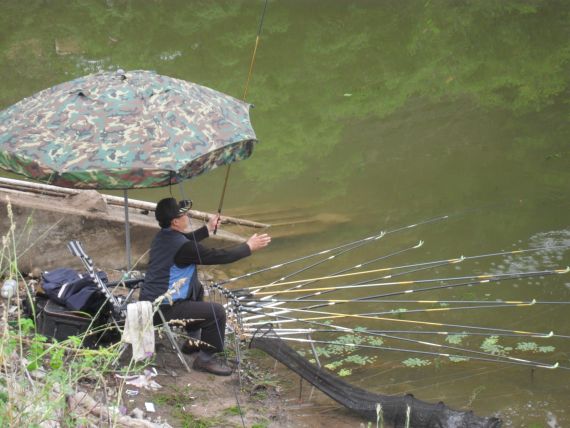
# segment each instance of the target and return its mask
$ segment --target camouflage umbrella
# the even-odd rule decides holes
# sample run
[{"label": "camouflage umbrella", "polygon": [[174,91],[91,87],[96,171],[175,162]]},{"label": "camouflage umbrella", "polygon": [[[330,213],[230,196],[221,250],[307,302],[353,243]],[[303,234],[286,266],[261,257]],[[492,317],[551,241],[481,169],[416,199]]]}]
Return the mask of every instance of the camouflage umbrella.
[{"label": "camouflage umbrella", "polygon": [[127,189],[157,187],[175,184],[221,165],[244,159],[251,155],[256,138],[249,119],[249,104],[206,87],[147,71],[119,72],[102,72],[73,80],[42,91],[0,112],[0,168],[40,181],[64,187],[100,189]]}]

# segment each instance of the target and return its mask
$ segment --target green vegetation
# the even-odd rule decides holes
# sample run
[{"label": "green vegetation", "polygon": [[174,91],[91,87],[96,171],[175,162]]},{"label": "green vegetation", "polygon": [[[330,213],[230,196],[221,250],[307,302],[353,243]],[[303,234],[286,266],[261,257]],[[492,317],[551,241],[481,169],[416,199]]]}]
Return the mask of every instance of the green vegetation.
[{"label": "green vegetation", "polygon": [[[342,377],[352,375],[352,368],[347,367],[365,366],[373,363],[378,358],[375,356],[361,355],[362,348],[359,348],[354,345],[365,345],[382,346],[383,340],[379,337],[372,336],[359,333],[357,331],[363,332],[364,328],[355,328],[355,333],[343,335],[339,336],[329,344],[325,346],[316,346],[315,351],[322,365],[328,369],[335,372]],[[313,363],[317,362],[312,355],[304,351],[299,351],[299,353],[309,359]]]},{"label": "green vegetation", "polygon": [[461,344],[464,338],[467,337],[467,334],[451,334],[446,337],[446,342],[447,342],[454,345]]},{"label": "green vegetation", "polygon": [[486,352],[491,353],[489,354],[503,356],[509,353],[512,349],[512,347],[506,347],[499,344],[499,336],[492,336],[485,339],[481,345],[481,349]]},{"label": "green vegetation", "polygon": [[[80,425],[86,422],[86,418],[75,415],[71,412],[68,400],[78,392],[80,381],[87,380],[97,389],[106,389],[106,378],[118,356],[118,346],[113,346],[96,350],[82,348],[82,337],[73,337],[61,342],[54,341],[49,342],[47,338],[35,332],[35,324],[32,319],[22,317],[21,299],[26,298],[30,299],[28,283],[20,276],[17,265],[15,226],[12,220],[12,226],[2,238],[2,247],[0,251],[0,258],[3,262],[0,277],[17,279],[24,283],[27,296],[22,295],[19,288],[10,300],[18,307],[14,315],[10,315],[8,302],[4,301],[1,317],[0,364],[2,368],[0,375],[0,399],[3,404],[0,408],[0,426],[37,426],[48,421],[59,421],[62,425],[73,426]],[[9,217],[13,220],[11,206],[8,202],[7,209]]]},{"label": "green vegetation", "polygon": [[417,358],[409,358],[401,362],[407,367],[422,367],[427,366],[432,364],[431,361],[425,359]]}]

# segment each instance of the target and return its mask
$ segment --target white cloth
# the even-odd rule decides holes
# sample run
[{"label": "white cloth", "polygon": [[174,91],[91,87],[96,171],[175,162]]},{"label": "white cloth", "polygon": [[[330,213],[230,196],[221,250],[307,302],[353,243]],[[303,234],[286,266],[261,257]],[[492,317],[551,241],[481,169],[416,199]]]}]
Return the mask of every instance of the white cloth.
[{"label": "white cloth", "polygon": [[152,356],[155,351],[155,341],[153,321],[153,310],[151,302],[145,301],[133,303],[127,305],[127,315],[122,339],[123,342],[132,344],[132,353],[134,361],[139,361]]}]

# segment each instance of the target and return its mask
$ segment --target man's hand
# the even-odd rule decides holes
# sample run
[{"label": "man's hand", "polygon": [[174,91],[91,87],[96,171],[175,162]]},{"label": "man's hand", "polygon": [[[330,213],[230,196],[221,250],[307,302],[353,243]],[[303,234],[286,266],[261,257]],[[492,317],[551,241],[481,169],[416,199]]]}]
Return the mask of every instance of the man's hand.
[{"label": "man's hand", "polygon": [[214,216],[210,217],[207,226],[209,234],[212,234],[214,230],[215,230],[220,227],[219,226],[221,221],[220,220],[220,215],[219,213]]},{"label": "man's hand", "polygon": [[271,238],[268,234],[264,234],[258,235],[259,234],[254,234],[246,242],[252,252],[256,251],[265,247],[271,242]]}]

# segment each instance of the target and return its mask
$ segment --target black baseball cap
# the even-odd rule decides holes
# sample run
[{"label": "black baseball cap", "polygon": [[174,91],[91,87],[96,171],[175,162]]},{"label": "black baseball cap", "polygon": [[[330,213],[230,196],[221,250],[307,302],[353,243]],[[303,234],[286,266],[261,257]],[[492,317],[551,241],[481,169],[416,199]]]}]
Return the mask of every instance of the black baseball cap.
[{"label": "black baseball cap", "polygon": [[174,198],[169,198],[165,198],[159,201],[156,206],[155,213],[155,218],[159,223],[161,227],[165,228],[170,226],[172,220],[185,214],[191,209],[192,205],[192,200],[182,200],[179,202]]}]

